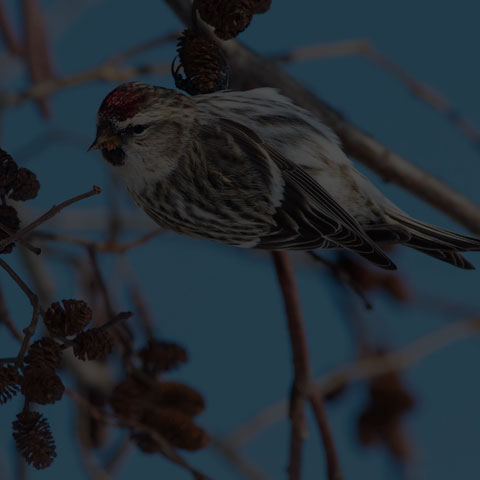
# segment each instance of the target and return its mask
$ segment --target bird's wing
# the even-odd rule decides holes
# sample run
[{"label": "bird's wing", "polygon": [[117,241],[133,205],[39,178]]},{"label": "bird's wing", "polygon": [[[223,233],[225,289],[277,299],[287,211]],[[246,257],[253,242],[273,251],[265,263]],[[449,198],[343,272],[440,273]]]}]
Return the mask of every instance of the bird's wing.
[{"label": "bird's wing", "polygon": [[[262,140],[255,132],[241,124],[223,118],[218,120],[223,130],[234,138],[240,148],[251,153],[263,150],[279,169],[284,180],[283,199],[274,216],[277,226],[267,235],[262,237],[256,248],[277,249],[293,249],[306,250],[320,248],[342,247],[357,253],[383,268],[396,269],[395,265],[369,237],[354,218],[311,176],[300,166],[287,159],[270,145]],[[258,160],[262,161],[262,155],[258,153]]]}]

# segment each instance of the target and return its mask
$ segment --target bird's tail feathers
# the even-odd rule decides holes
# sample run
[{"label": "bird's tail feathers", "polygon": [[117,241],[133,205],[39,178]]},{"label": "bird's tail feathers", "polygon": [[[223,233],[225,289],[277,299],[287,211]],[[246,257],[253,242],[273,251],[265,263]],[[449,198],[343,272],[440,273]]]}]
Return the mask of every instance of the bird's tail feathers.
[{"label": "bird's tail feathers", "polygon": [[463,269],[474,269],[474,266],[458,252],[471,251],[480,251],[480,239],[452,232],[417,220],[400,211],[389,211],[387,214],[390,219],[398,224],[402,227],[410,234],[410,238],[406,238],[401,243],[438,259],[446,262]]}]

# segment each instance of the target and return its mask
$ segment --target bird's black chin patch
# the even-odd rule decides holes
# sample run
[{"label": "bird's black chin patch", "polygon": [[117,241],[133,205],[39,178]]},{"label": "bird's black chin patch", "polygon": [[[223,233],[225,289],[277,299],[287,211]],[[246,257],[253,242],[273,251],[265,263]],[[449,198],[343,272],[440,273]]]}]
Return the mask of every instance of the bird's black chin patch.
[{"label": "bird's black chin patch", "polygon": [[109,150],[105,149],[102,149],[102,154],[105,159],[106,160],[110,163],[115,166],[123,165],[125,161],[125,153],[123,149],[119,147],[114,149]]}]

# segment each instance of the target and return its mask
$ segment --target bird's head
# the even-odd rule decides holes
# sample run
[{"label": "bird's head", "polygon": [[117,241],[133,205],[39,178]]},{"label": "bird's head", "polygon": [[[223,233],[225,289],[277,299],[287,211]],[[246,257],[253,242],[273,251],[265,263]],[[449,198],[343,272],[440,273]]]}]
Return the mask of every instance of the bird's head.
[{"label": "bird's head", "polygon": [[192,101],[184,95],[172,90],[138,82],[133,82],[120,85],[108,94],[102,102],[97,115],[97,127],[96,138],[88,150],[100,149],[104,158],[114,166],[119,166],[130,160],[147,162],[152,155],[160,156],[165,154],[175,140],[174,135],[180,136],[186,123],[179,121],[181,117],[189,118],[184,113],[185,108],[191,108]]}]

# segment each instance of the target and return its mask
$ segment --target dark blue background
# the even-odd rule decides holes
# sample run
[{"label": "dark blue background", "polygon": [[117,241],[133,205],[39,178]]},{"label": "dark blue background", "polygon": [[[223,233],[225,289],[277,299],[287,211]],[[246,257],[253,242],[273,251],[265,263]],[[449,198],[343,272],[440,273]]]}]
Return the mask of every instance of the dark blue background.
[{"label": "dark blue background", "polygon": [[[286,396],[292,376],[290,353],[281,299],[269,257],[166,233],[126,255],[145,291],[159,333],[186,345],[192,361],[175,376],[204,392],[208,406],[199,423],[221,436],[243,423],[262,408]],[[470,121],[480,125],[478,6],[467,0],[454,2],[404,1],[399,3],[378,1],[295,2],[275,0],[269,13],[257,17],[240,39],[263,54],[279,53],[297,46],[367,37],[383,53],[451,100]],[[290,73],[392,149],[443,180],[479,204],[479,153],[439,114],[413,97],[400,82],[363,58],[353,57],[313,61],[286,67]],[[480,354],[476,338],[450,346],[405,372],[405,381],[417,397],[418,405],[404,425],[414,447],[413,478],[437,479],[476,478],[480,469],[478,449],[480,392],[477,373]],[[33,102],[4,112],[1,146],[37,173],[43,187],[38,198],[29,205],[41,210],[97,183],[108,192],[108,171],[98,155],[85,153],[95,130],[95,116],[99,103],[113,84],[94,83],[61,91],[52,98],[53,118],[48,123],[40,118]],[[183,28],[163,2],[151,0],[44,1],[58,73],[65,75],[93,67],[111,55],[160,34]],[[297,270],[314,370],[318,375],[354,358],[354,343],[340,307],[341,295],[334,290],[327,275],[322,275],[299,257]],[[355,435],[355,419],[367,395],[363,386],[354,386],[328,412],[346,479],[368,478],[373,480],[404,477],[384,450],[359,448]],[[408,249],[397,249],[394,258],[411,289],[478,308],[479,272],[462,271]],[[382,296],[372,297],[376,309],[365,315],[377,339],[397,348],[455,318],[414,306],[398,306]],[[59,454],[52,467],[44,472],[30,471],[31,478],[86,478],[72,436],[74,425],[70,400],[65,397],[60,404],[42,410],[50,418]],[[285,478],[288,426],[285,420],[252,440],[242,451],[274,478]],[[190,479],[190,475],[161,458],[134,452],[119,473],[118,479],[146,478]],[[397,204],[418,218],[460,231],[464,229],[411,195],[368,174]],[[10,423],[21,406],[18,400],[0,408],[0,466],[2,479],[13,475]],[[324,458],[315,426],[306,444],[305,478],[324,478]],[[217,479],[239,478],[210,450],[187,456],[193,464]],[[21,326],[28,322],[29,310],[16,286],[2,273],[0,281],[7,294],[13,320]],[[24,145],[52,129],[75,133],[69,144],[56,142],[32,157]],[[8,92],[20,90],[29,84],[21,67],[2,58],[2,88]],[[55,298],[71,298],[78,292],[72,279],[63,277],[56,284]],[[174,54],[173,44],[141,57],[143,61],[170,62]],[[71,210],[102,209],[108,200],[106,194],[74,206]],[[0,337],[2,355],[14,355],[18,347],[4,330]],[[120,310],[131,306],[123,290],[117,290],[116,304]],[[107,256],[102,264],[107,273],[115,272],[115,258]],[[171,88],[171,77],[146,79]],[[143,216],[128,200],[121,203],[139,217]],[[7,259],[22,271],[15,254]],[[480,267],[480,255],[468,257]],[[16,1],[6,1],[15,14]],[[58,221],[69,219],[67,210]]]}]

